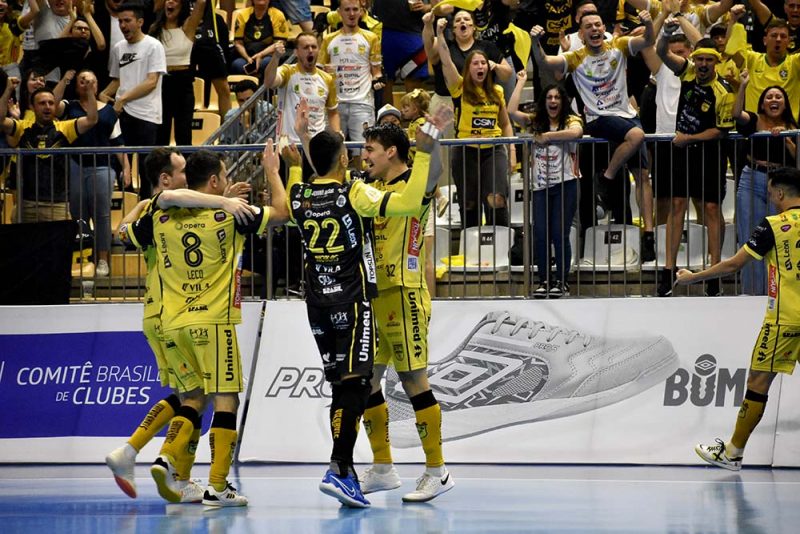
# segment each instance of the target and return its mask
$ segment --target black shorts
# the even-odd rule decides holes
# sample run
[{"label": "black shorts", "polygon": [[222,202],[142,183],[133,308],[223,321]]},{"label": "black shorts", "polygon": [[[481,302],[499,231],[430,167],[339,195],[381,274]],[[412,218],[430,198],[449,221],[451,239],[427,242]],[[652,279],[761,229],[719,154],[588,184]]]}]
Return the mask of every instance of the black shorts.
[{"label": "black shorts", "polygon": [[725,169],[725,161],[719,147],[719,141],[711,141],[693,144],[688,147],[678,148],[668,141],[655,142],[653,168],[653,185],[656,198],[667,198],[674,197],[685,198],[689,197],[707,202],[720,204],[724,197],[726,184]]},{"label": "black shorts", "polygon": [[198,77],[208,80],[227,78],[228,74],[226,53],[222,45],[213,40],[202,40],[195,43],[192,50],[191,57],[192,68]]},{"label": "black shorts", "polygon": [[307,313],[311,329],[322,359],[325,377],[328,382],[339,383],[344,376],[353,375],[371,378],[376,350],[376,331],[373,311],[369,302],[358,302],[326,307],[307,306]]}]

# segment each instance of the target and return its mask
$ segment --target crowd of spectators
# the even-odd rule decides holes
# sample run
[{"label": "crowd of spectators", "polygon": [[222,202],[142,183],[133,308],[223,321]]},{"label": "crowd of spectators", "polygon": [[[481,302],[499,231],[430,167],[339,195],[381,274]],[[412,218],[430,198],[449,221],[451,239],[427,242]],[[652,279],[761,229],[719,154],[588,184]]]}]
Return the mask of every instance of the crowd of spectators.
[{"label": "crowd of spectators", "polygon": [[[560,218],[577,210],[582,229],[595,223],[598,214],[609,213],[613,222],[630,223],[627,171],[634,176],[642,232],[641,261],[655,260],[654,225],[667,224],[667,255],[658,294],[670,294],[688,199],[695,201],[708,233],[708,253],[713,263],[719,261],[724,224],[719,207],[725,195],[735,195],[740,240],[767,210],[764,172],[795,161],[795,145],[787,140],[749,144],[724,141],[730,131],[779,133],[796,127],[799,109],[800,0],[325,0],[331,11],[311,10],[320,0],[136,0],[13,0],[0,0],[0,60],[15,89],[4,104],[20,127],[49,127],[87,112],[86,78],[99,88],[100,124],[110,124],[113,110],[119,122],[82,142],[135,145],[191,144],[192,79],[202,76],[218,94],[220,115],[228,116],[232,103],[227,74],[250,74],[278,92],[278,131],[289,141],[299,141],[292,127],[294,110],[302,98],[309,102],[311,132],[331,128],[358,142],[381,108],[386,118],[412,127],[419,118],[396,97],[399,82],[418,101],[421,90],[431,109],[444,105],[455,107],[456,119],[451,136],[461,138],[512,136],[520,132],[532,133],[541,149],[534,150],[527,168],[560,173],[559,182],[576,182],[560,188],[559,199],[568,199]],[[513,145],[472,145],[451,151],[444,173],[455,185],[464,225],[508,224],[508,179],[520,166]],[[64,186],[47,185],[53,201],[68,201],[64,192],[96,171],[113,173],[122,188],[130,180],[129,162],[121,157],[92,165],[62,165]],[[57,104],[48,124],[31,97],[42,87],[48,86]],[[585,145],[559,145],[579,131],[609,141],[608,151]],[[69,207],[63,211],[104,226],[105,215]],[[728,168],[746,186],[727,192],[725,179]],[[554,185],[552,176],[537,176],[537,198]],[[645,144],[645,133],[675,134],[674,139]],[[58,143],[73,143],[73,134],[56,125]],[[106,202],[79,196],[81,203],[104,209]],[[249,96],[258,88],[244,84],[237,93]],[[108,187],[93,187],[91,195],[108,195]],[[14,147],[25,135],[10,135],[7,140]],[[763,285],[753,281],[749,292],[764,292]],[[532,85],[534,105],[523,101]],[[565,283],[562,264],[554,280]],[[297,62],[283,64],[293,49]],[[564,231],[547,233],[562,239]],[[253,112],[264,113],[270,102]],[[551,119],[536,116],[552,111]],[[713,283],[708,293],[720,293]]]}]

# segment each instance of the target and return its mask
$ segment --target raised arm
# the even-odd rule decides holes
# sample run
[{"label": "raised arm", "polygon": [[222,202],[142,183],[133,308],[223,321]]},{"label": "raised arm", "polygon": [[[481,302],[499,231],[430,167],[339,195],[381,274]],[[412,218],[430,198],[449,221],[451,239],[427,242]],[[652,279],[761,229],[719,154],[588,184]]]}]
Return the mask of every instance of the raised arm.
[{"label": "raised arm", "polygon": [[641,10],[638,14],[640,20],[645,30],[643,35],[631,38],[629,45],[630,51],[634,54],[638,54],[643,49],[653,45],[655,42],[655,35],[653,27],[653,22],[650,13],[646,10]]},{"label": "raised arm", "polygon": [[[709,4],[705,9],[704,14],[705,12],[706,21],[709,26],[714,24],[719,18],[731,9],[734,3],[734,0],[722,0]],[[753,0],[751,0],[751,7],[753,4]]]},{"label": "raised arm", "polygon": [[750,7],[761,25],[765,26],[773,15],[770,9],[760,0],[749,0]]},{"label": "raised arm", "polygon": [[516,84],[508,103],[508,114],[511,119],[522,126],[527,126],[531,123],[530,116],[527,114],[519,111],[519,105],[524,87],[527,80],[527,73],[525,68],[517,73],[517,77]]},{"label": "raised arm", "polygon": [[[734,27],[745,13],[745,7],[742,5],[736,5],[731,8],[730,15],[726,32],[726,42],[729,42],[733,33]],[[737,51],[731,58],[739,69],[741,68],[745,60],[744,56],[741,51]]]},{"label": "raised arm", "polygon": [[431,11],[422,16],[423,26],[422,35],[424,48],[428,59],[432,65],[437,65],[440,61],[438,50],[434,41],[434,21],[435,17]]},{"label": "raised arm", "polygon": [[99,119],[96,97],[97,91],[97,80],[93,77],[85,77],[83,76],[79,78],[77,83],[89,86],[87,90],[88,107],[86,116],[78,118],[76,124],[76,128],[79,134],[82,134],[94,127],[97,123]]},{"label": "raised arm", "polygon": [[2,127],[3,133],[8,134],[12,133],[15,124],[13,120],[8,117],[8,101],[11,95],[16,89],[20,82],[19,78],[13,77],[8,77],[5,89],[2,95],[0,95],[0,120],[2,120]]},{"label": "raised arm", "polygon": [[436,44],[439,54],[444,78],[448,89],[457,87],[461,80],[461,76],[452,60],[448,45],[444,36],[444,29],[447,24],[446,19],[440,19],[437,23],[437,30]]},{"label": "raised arm", "polygon": [[190,15],[186,20],[182,28],[184,33],[193,43],[195,39],[196,30],[202,21],[203,16],[205,12],[206,0],[197,0],[193,9]]},{"label": "raised arm", "polygon": [[674,17],[670,17],[664,24],[664,30],[661,36],[658,40],[657,47],[656,46],[658,55],[671,71],[677,75],[681,73],[685,68],[688,60],[671,52],[668,46],[668,39],[678,27],[678,23]]},{"label": "raised arm", "polygon": [[740,80],[741,82],[737,93],[732,112],[732,116],[738,124],[747,124],[750,120],[749,113],[744,109],[746,97],[746,89],[749,82],[749,73],[747,69],[743,69],[740,73]]},{"label": "raised arm", "polygon": [[567,62],[565,56],[552,56],[545,54],[540,42],[540,40],[544,35],[544,29],[538,25],[532,28],[530,34],[532,38],[532,50],[533,56],[537,64],[554,72],[561,74],[565,73],[567,66]]},{"label": "raised arm", "polygon": [[84,5],[84,10],[83,15],[86,20],[88,25],[97,50],[102,51],[106,49],[107,43],[105,37],[96,22],[93,16],[94,12],[94,4],[92,0],[85,0]]},{"label": "raised arm", "polygon": [[271,89],[278,87],[283,83],[281,76],[279,76],[277,72],[281,57],[285,54],[285,44],[281,41],[277,41],[274,48],[274,52],[270,59],[270,60],[265,69],[264,76],[264,82],[267,87]]},{"label": "raised arm", "polygon": [[280,157],[276,151],[275,146],[272,139],[268,139],[262,155],[262,162],[264,169],[264,174],[267,181],[270,204],[269,218],[268,223],[272,226],[283,224],[289,220],[289,212],[286,191],[281,180],[279,169],[280,165]]},{"label": "raised arm", "polygon": [[[29,0],[29,11],[23,15],[18,18],[18,24],[20,28],[24,29],[28,29],[36,18],[40,12],[38,1],[40,0]],[[6,9],[8,10],[8,6]]]}]

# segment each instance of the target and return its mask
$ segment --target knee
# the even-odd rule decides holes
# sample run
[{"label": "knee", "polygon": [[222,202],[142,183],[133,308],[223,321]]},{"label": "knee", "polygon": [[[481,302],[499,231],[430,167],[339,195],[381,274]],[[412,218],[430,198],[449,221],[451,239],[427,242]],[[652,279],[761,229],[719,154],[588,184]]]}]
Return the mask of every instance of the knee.
[{"label": "knee", "polygon": [[628,131],[625,137],[625,140],[633,144],[637,145],[641,145],[645,139],[645,133],[641,128],[635,127]]},{"label": "knee", "polygon": [[673,214],[682,215],[686,209],[687,203],[686,198],[680,197],[673,197],[671,201],[671,207]]},{"label": "knee", "polygon": [[491,194],[486,197],[487,204],[492,208],[498,209],[507,207],[506,206],[505,196],[498,194]]},{"label": "knee", "polygon": [[367,403],[371,390],[370,380],[366,377],[356,376],[342,380],[340,384],[333,386],[332,409],[342,409],[350,411],[359,415],[363,413],[366,408]]},{"label": "knee", "polygon": [[403,388],[409,398],[420,394],[431,389],[428,381],[426,368],[417,370],[398,373]]},{"label": "knee", "polygon": [[707,218],[717,220],[720,216],[720,205],[716,203],[710,203],[706,202],[704,205],[704,213]]}]

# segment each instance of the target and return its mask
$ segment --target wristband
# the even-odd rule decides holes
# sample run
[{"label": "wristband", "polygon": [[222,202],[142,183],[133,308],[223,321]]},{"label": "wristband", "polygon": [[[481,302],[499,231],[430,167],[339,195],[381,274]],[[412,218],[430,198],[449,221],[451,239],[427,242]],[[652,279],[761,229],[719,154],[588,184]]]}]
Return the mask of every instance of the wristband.
[{"label": "wristband", "polygon": [[435,140],[439,140],[442,134],[441,130],[440,130],[433,124],[429,122],[425,122],[420,128],[421,131]]}]

